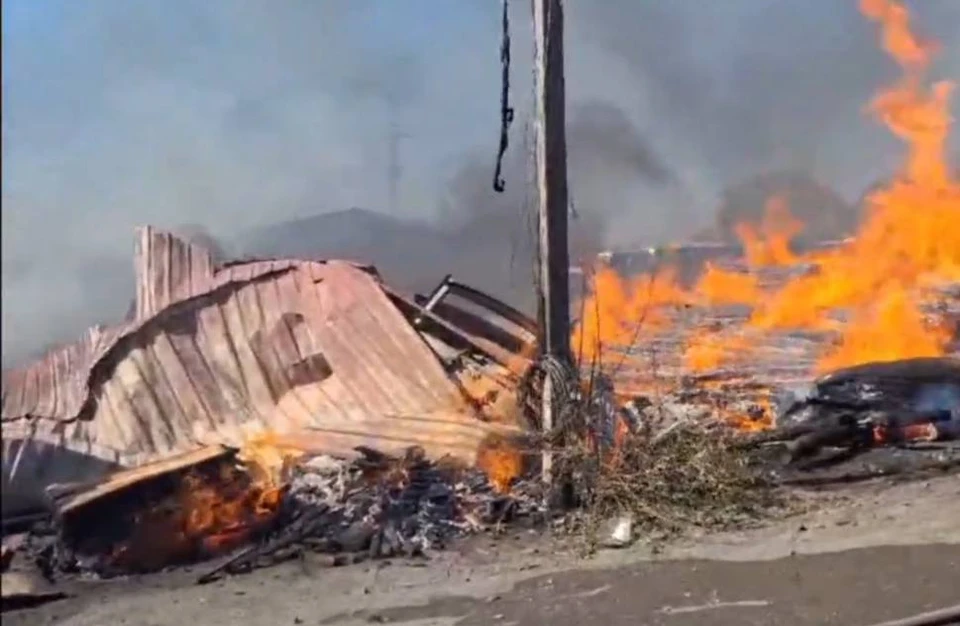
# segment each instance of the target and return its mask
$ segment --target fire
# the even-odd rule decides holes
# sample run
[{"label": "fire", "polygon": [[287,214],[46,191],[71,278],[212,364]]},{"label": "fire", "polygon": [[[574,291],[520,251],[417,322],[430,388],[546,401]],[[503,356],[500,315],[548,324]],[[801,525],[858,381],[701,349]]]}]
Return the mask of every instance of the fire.
[{"label": "fire", "polygon": [[703,273],[693,291],[701,303],[712,306],[738,304],[753,305],[759,303],[763,295],[757,278],[754,274],[724,270],[708,262]]},{"label": "fire", "polygon": [[575,354],[580,354],[584,362],[599,362],[605,360],[608,350],[618,351],[634,346],[641,333],[648,333],[671,326],[669,306],[685,306],[690,303],[689,295],[677,282],[674,271],[669,269],[653,274],[646,274],[631,280],[623,278],[612,267],[601,265],[593,270],[590,293],[581,305],[581,318],[575,329],[571,345]]},{"label": "fire", "polygon": [[716,369],[722,365],[733,362],[738,358],[748,354],[750,345],[745,336],[737,334],[727,335],[718,334],[708,329],[694,332],[689,340],[687,348],[683,356],[685,366],[692,371],[706,371]]},{"label": "fire", "polygon": [[[573,339],[574,351],[582,344],[589,355],[605,350],[621,350],[636,343],[639,327],[646,341],[665,330],[686,336],[685,368],[695,371],[713,369],[744,358],[763,345],[765,335],[778,330],[809,330],[825,336],[815,370],[820,371],[869,362],[945,354],[953,331],[930,320],[923,310],[933,299],[931,286],[960,282],[960,187],[944,154],[951,122],[949,104],[953,84],[944,81],[928,85],[924,78],[938,46],[917,36],[911,29],[909,12],[898,0],[860,0],[861,13],[879,25],[882,46],[903,70],[900,79],[873,98],[868,112],[907,144],[907,155],[899,173],[867,199],[863,221],[854,237],[827,251],[798,255],[789,245],[804,226],[790,214],[784,198],[770,198],[761,225],[739,224],[735,230],[743,245],[745,272],[732,271],[708,264],[697,283],[689,291],[661,278],[653,298],[643,289],[653,278],[625,279],[609,268],[598,269],[583,307],[584,313]],[[689,330],[673,326],[661,310],[667,305],[714,307],[735,304],[749,306],[751,311],[747,322],[737,329],[702,327]],[[801,262],[814,268],[775,287],[763,287],[760,273],[775,266],[793,266]]]},{"label": "fire", "polygon": [[479,449],[475,465],[486,474],[492,486],[500,493],[508,492],[514,479],[521,475],[523,468],[523,457],[521,452],[516,446],[501,438],[491,438]]},{"label": "fire", "polygon": [[178,477],[172,492],[162,499],[133,514],[131,536],[113,551],[111,563],[125,570],[155,570],[174,563],[190,561],[217,555],[243,545],[272,522],[280,511],[287,471],[305,452],[279,434],[266,432],[251,438],[238,453],[235,460],[220,460],[213,466],[197,467]]},{"label": "fire", "polygon": [[[900,65],[904,73],[900,81],[875,97],[869,110],[908,145],[907,159],[898,177],[869,197],[867,214],[856,236],[847,244],[816,259],[818,273],[788,283],[757,310],[750,323],[760,328],[836,328],[841,333],[836,348],[826,351],[818,365],[821,370],[872,361],[944,354],[950,334],[926,322],[921,308],[926,298],[922,288],[933,280],[960,281],[960,187],[950,172],[944,150],[950,125],[949,106],[950,84],[941,82],[926,90],[922,80],[936,46],[920,40],[911,32],[907,10],[894,0],[862,0],[860,9],[867,17],[880,23],[884,48]],[[831,316],[838,311],[846,311],[848,321],[839,325]]]},{"label": "fire", "polygon": [[265,528],[279,512],[283,491],[279,486],[256,482],[246,470],[224,461],[213,467],[195,468],[179,478],[173,493],[161,501],[134,513],[131,526],[132,535],[112,552],[111,564],[122,569],[152,571],[168,565],[213,556],[235,548],[250,540],[255,533]]},{"label": "fire", "polygon": [[307,454],[302,445],[294,438],[287,437],[271,431],[265,431],[247,440],[238,454],[238,459],[245,463],[247,469],[258,483],[275,486],[285,481],[289,468]]},{"label": "fire", "polygon": [[245,480],[236,475],[234,468],[224,468],[218,480],[207,480],[196,474],[190,474],[185,477],[178,496],[183,512],[183,534],[188,541],[199,541],[206,553],[215,554],[231,549],[247,541],[252,531],[271,519],[278,511],[282,494],[278,487],[256,483],[247,485]]},{"label": "fire", "polygon": [[853,318],[834,349],[819,362],[820,369],[830,370],[861,362],[865,354],[870,356],[869,360],[880,361],[917,357],[936,356],[943,353],[943,347],[951,340],[951,331],[944,325],[932,325],[926,322],[907,291],[899,289],[890,289],[881,294],[873,306],[864,308],[857,312],[860,317]]},{"label": "fire", "polygon": [[765,214],[759,230],[749,223],[741,223],[736,226],[735,231],[744,248],[744,256],[748,266],[753,269],[774,266],[794,264],[800,260],[791,249],[791,242],[803,229],[803,224],[791,215],[785,197],[774,196],[767,200]]}]

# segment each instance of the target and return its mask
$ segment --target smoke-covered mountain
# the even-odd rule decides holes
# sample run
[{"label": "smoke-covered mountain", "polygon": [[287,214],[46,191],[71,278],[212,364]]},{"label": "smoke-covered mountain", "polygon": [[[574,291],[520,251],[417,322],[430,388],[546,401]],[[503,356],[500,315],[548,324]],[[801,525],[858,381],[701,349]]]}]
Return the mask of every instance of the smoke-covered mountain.
[{"label": "smoke-covered mountain", "polygon": [[848,203],[828,186],[801,172],[791,171],[781,171],[759,175],[728,187],[723,193],[721,203],[717,210],[714,225],[698,234],[696,239],[703,241],[720,241],[730,243],[737,242],[735,227],[742,223],[758,224],[762,222],[769,201],[773,198],[779,198],[792,215],[804,224],[804,229],[797,238],[806,241],[813,242],[844,238],[854,232],[859,219],[859,209]]}]

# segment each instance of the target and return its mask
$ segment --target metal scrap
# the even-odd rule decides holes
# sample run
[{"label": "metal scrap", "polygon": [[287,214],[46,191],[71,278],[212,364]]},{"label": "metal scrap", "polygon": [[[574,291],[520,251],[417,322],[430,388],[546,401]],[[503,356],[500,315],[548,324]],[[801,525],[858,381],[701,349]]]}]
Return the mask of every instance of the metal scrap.
[{"label": "metal scrap", "polygon": [[[111,466],[135,468],[211,445],[239,446],[258,432],[301,433],[313,448],[335,455],[350,455],[358,445],[399,452],[412,445],[422,446],[430,456],[452,455],[471,463],[482,442],[492,434],[519,433],[523,426],[515,414],[494,414],[503,404],[479,402],[466,391],[460,374],[480,375],[502,395],[509,395],[530,349],[532,321],[498,301],[452,281],[445,281],[444,295],[431,311],[382,284],[374,269],[348,262],[287,259],[234,262],[216,266],[205,249],[149,227],[138,230],[136,257],[137,283],[135,314],[130,322],[110,328],[93,328],[75,344],[56,349],[34,364],[3,372],[2,412],[5,480],[8,493],[38,493],[50,480],[37,478],[41,467],[58,467],[67,452]],[[448,295],[472,301],[467,309],[445,301]]]}]

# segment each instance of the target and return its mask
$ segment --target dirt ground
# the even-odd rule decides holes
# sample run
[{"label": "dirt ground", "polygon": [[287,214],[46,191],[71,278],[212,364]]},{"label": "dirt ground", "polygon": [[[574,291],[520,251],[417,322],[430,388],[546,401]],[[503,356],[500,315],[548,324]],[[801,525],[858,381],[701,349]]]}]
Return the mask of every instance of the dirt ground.
[{"label": "dirt ground", "polygon": [[960,476],[901,484],[877,482],[817,497],[818,506],[806,513],[753,530],[696,537],[656,551],[642,544],[584,559],[547,538],[525,533],[499,539],[475,539],[419,565],[401,562],[328,568],[308,559],[199,587],[191,583],[203,567],[132,580],[104,583],[76,583],[68,589],[72,597],[37,608],[3,614],[4,626],[100,626],[125,624],[135,626],[331,624],[345,626],[385,622],[415,626],[463,624],[572,625],[581,623],[692,625],[866,625],[960,602]]}]

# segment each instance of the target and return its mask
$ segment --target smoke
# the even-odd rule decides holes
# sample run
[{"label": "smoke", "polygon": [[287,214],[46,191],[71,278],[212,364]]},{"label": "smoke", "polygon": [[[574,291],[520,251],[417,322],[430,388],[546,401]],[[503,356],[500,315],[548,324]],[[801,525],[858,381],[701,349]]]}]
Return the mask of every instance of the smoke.
[{"label": "smoke", "polygon": [[567,133],[567,140],[571,154],[570,165],[573,171],[579,173],[589,171],[594,175],[607,176],[613,174],[626,178],[642,180],[655,184],[664,184],[675,181],[675,175],[656,153],[623,111],[615,105],[605,102],[589,102],[576,109]]},{"label": "smoke", "polygon": [[[707,222],[726,188],[768,171],[795,171],[805,173],[854,202],[871,182],[890,174],[899,162],[901,145],[864,113],[873,93],[896,77],[897,69],[879,49],[875,27],[859,15],[856,2],[774,2],[754,1],[682,3],[578,0],[569,4],[577,39],[588,53],[577,68],[589,77],[590,96],[608,98],[642,121],[649,130],[646,135],[675,170],[687,193],[647,200],[646,205],[658,207],[631,213],[633,220],[621,220],[615,231],[631,231],[663,219],[672,221],[655,234],[668,238],[685,236],[684,224]],[[943,79],[960,77],[960,5],[949,0],[907,2],[920,30],[940,40],[943,47],[933,74]]]},{"label": "smoke", "polygon": [[[490,156],[476,153],[468,157],[451,178],[441,202],[440,223],[451,239],[448,256],[434,260],[451,270],[457,277],[529,311],[536,304],[533,288],[536,226],[533,218],[537,192],[528,183],[533,177],[531,156],[532,139],[526,129],[517,129],[515,142],[505,161],[506,190],[499,194],[492,191]],[[610,218],[620,213],[624,206],[616,201],[618,191],[637,184],[659,188],[675,182],[673,174],[633,122],[616,106],[603,102],[586,102],[574,107],[567,125],[568,162],[570,195],[573,200],[569,217],[569,257],[577,265],[598,253],[607,239],[607,224]]]},{"label": "smoke", "polygon": [[[72,338],[92,323],[120,321],[132,295],[132,231],[138,223],[171,228],[191,222],[223,243],[260,226],[355,206],[377,209],[387,206],[388,134],[395,127],[409,136],[402,144],[401,218],[425,219],[463,246],[461,278],[492,282],[489,268],[511,267],[519,295],[529,293],[530,254],[528,160],[521,127],[530,119],[529,5],[512,2],[514,103],[518,108],[507,172],[508,193],[498,197],[489,189],[499,120],[499,6],[488,0],[397,2],[386,0],[171,0],[162,4],[116,0],[9,0],[3,3],[3,363]],[[645,245],[686,236],[709,223],[727,187],[766,171],[802,170],[853,203],[866,186],[892,171],[900,145],[863,114],[868,97],[896,71],[876,45],[876,32],[856,11],[856,2],[662,2],[566,0],[571,197],[583,228],[572,236],[580,250],[603,245]],[[960,3],[950,0],[912,2],[917,22],[943,44],[936,76],[960,77]]]}]

